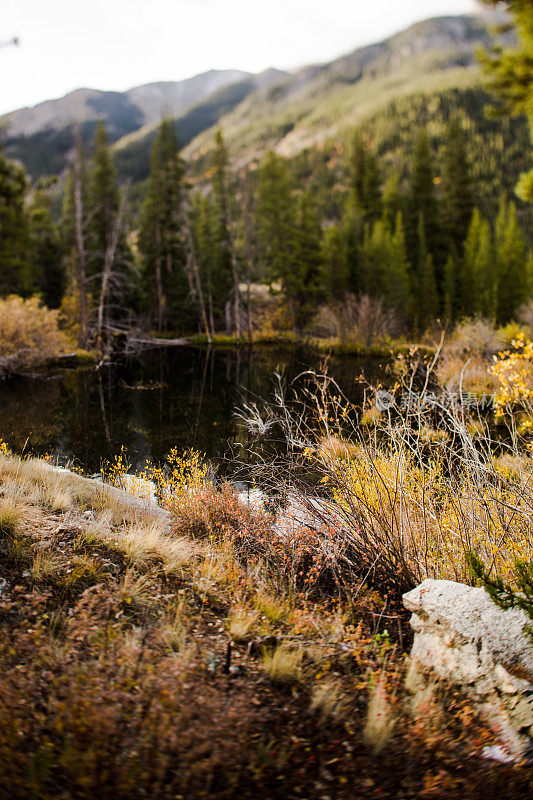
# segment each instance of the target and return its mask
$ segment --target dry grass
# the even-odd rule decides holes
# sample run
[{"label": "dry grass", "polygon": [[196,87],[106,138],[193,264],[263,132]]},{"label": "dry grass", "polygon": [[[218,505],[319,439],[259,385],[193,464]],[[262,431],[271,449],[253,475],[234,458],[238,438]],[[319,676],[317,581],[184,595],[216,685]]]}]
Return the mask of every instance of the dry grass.
[{"label": "dry grass", "polygon": [[24,513],[24,507],[14,499],[10,498],[5,498],[0,500],[0,535],[4,537],[14,538],[18,529]]},{"label": "dry grass", "polygon": [[371,691],[366,720],[363,735],[366,745],[373,751],[374,755],[378,755],[385,749],[391,738],[394,728],[395,722],[390,703],[384,678],[380,676],[376,681]]},{"label": "dry grass", "polygon": [[230,625],[229,630],[232,640],[237,643],[243,643],[249,641],[255,626],[259,618],[259,612],[244,608],[236,608],[230,616]]},{"label": "dry grass", "polygon": [[16,296],[0,299],[0,371],[17,371],[30,369],[39,363],[66,351],[70,345],[67,338],[59,329],[58,319],[59,313],[41,306],[38,297],[26,300]]},{"label": "dry grass", "polygon": [[301,651],[283,646],[278,646],[272,653],[266,652],[264,656],[264,666],[265,672],[273,684],[280,686],[290,686],[298,684],[302,679],[302,655]]},{"label": "dry grass", "polygon": [[[105,488],[42,464],[3,456],[0,460],[1,500],[16,504],[19,514],[13,539],[27,560],[0,559],[0,570],[8,579],[0,594],[0,766],[10,800],[66,798],[129,800],[150,796],[168,800],[182,796],[250,799],[263,795],[267,785],[273,797],[300,796],[329,796],[343,800],[376,789],[384,798],[393,798],[405,775],[415,795],[428,786],[425,763],[435,772],[451,772],[460,790],[476,780],[475,760],[457,757],[456,728],[414,739],[405,719],[391,739],[391,723],[374,725],[363,747],[366,687],[373,673],[397,680],[393,645],[375,644],[383,602],[363,590],[348,603],[328,597],[323,601],[287,590],[289,572],[279,553],[270,555],[263,541],[273,521],[244,509],[227,487],[217,495],[212,486],[203,497],[212,499],[202,513],[200,530],[194,527],[200,512],[163,515],[130,506],[120,495],[110,491],[110,509],[105,506]],[[53,512],[50,493],[56,489],[69,493],[73,506]],[[386,741],[389,771],[372,754]],[[368,716],[382,721],[376,700]],[[482,783],[487,797],[499,796],[487,791],[485,764]],[[461,754],[469,751],[464,735],[460,740]],[[517,773],[517,785],[524,786],[526,778]],[[342,455],[342,444],[328,449]]]},{"label": "dry grass", "polygon": [[321,725],[337,724],[345,717],[345,710],[343,706],[342,691],[342,686],[338,680],[332,679],[316,684],[313,688],[311,697],[310,710],[317,718]]}]

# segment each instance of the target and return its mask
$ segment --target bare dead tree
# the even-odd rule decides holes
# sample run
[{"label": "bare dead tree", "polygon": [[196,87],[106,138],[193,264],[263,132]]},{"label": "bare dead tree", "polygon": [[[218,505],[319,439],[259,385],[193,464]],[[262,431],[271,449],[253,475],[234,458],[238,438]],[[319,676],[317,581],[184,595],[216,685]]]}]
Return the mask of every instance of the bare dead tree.
[{"label": "bare dead tree", "polygon": [[244,227],[245,261],[246,295],[247,327],[249,340],[251,341],[253,332],[251,302],[251,268],[253,261],[252,230],[252,194],[250,184],[250,175],[249,168],[246,168],[244,183]]},{"label": "bare dead tree", "polygon": [[114,220],[111,234],[104,255],[104,260],[98,308],[97,323],[97,338],[100,343],[102,340],[102,333],[105,307],[112,277],[112,272],[115,265],[118,244],[123,222],[125,199],[123,194],[122,196]]},{"label": "bare dead tree", "polygon": [[80,348],[86,348],[88,339],[88,312],[87,279],[85,233],[84,205],[83,200],[83,157],[81,136],[78,130],[77,135],[77,154],[74,167],[74,219],[76,250],[76,278],[79,300],[79,325],[78,344]]},{"label": "bare dead tree", "polygon": [[214,333],[214,330],[210,329],[201,276],[196,255],[196,250],[190,222],[189,211],[187,206],[184,215],[184,222],[185,234],[188,251],[188,263],[191,274],[194,280],[197,297],[200,308],[202,323],[208,343],[211,344]]}]

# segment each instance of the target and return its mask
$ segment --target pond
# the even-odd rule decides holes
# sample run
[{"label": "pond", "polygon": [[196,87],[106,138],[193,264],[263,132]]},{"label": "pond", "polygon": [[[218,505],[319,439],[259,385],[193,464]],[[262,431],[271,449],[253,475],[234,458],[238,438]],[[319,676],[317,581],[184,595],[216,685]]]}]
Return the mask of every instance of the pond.
[{"label": "pond", "polygon": [[[0,384],[0,436],[16,453],[27,452],[37,455],[52,455],[62,464],[70,462],[89,472],[98,472],[103,462],[113,460],[123,446],[131,466],[139,470],[148,462],[161,463],[172,447],[197,449],[218,464],[222,471],[229,470],[233,456],[246,442],[246,434],[233,412],[243,402],[271,398],[274,386],[274,374],[279,371],[289,382],[306,369],[322,369],[324,358],[303,347],[281,348],[270,346],[238,349],[207,349],[188,347],[161,347],[98,370],[61,370],[45,377],[15,379]],[[362,359],[344,356],[328,359],[328,370],[352,402],[361,401],[363,394],[362,374],[371,384],[384,376],[383,359]]]}]

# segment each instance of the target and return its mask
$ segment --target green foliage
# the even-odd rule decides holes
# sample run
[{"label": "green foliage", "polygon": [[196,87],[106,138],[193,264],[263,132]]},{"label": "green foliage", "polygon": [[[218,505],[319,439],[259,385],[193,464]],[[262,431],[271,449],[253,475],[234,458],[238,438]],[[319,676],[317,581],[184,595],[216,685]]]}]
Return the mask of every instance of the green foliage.
[{"label": "green foliage", "polygon": [[461,258],[463,251],[463,247],[474,207],[474,199],[466,146],[466,135],[458,119],[455,115],[450,122],[447,130],[443,166],[443,212],[446,235],[453,251]]},{"label": "green foliage", "polygon": [[360,209],[365,222],[376,220],[381,215],[381,183],[377,160],[375,154],[363,140],[360,134],[357,134],[354,141],[351,163],[351,192],[354,205]]},{"label": "green foliage", "polygon": [[495,264],[491,230],[488,221],[482,216],[480,211],[476,208],[473,213],[465,242],[462,274],[461,279],[461,308],[464,316],[473,315],[479,315],[491,319],[495,317],[496,287]]},{"label": "green foliage", "polygon": [[223,318],[224,311],[226,304],[229,300],[232,287],[232,245],[230,223],[232,216],[232,193],[229,189],[228,160],[228,154],[221,130],[216,134],[213,162],[213,177],[212,181],[213,193],[213,235],[211,243],[211,283],[209,287],[209,292],[214,310],[215,320]]},{"label": "green foliage", "polygon": [[296,222],[287,163],[272,151],[265,158],[260,167],[257,200],[258,241],[261,261],[265,276],[269,282],[280,280],[284,282],[290,278],[294,263],[295,231]]},{"label": "green foliage", "polygon": [[531,620],[532,624],[526,625],[524,631],[531,639],[533,644],[533,561],[529,562],[519,560],[515,562],[515,575],[516,589],[506,583],[498,576],[492,577],[481,559],[470,551],[467,556],[468,563],[473,574],[481,583],[491,598],[501,609],[506,610],[517,608],[521,609]]},{"label": "green foliage", "polygon": [[22,169],[10,162],[0,153],[0,295],[13,294],[29,295],[32,288],[31,255],[29,239],[29,228],[25,205],[25,200],[27,189],[26,177]]},{"label": "green foliage", "polygon": [[527,251],[523,234],[518,223],[515,204],[502,197],[496,223],[495,246],[496,271],[498,288],[497,309],[497,318],[500,323],[505,323],[512,318],[517,308],[529,298],[530,289],[527,265]]},{"label": "green foliage", "polygon": [[173,124],[170,120],[163,120],[153,146],[151,158],[151,169],[147,194],[142,210],[139,237],[139,249],[142,256],[143,277],[149,310],[156,317],[158,330],[172,321],[177,322],[176,316],[185,311],[188,292],[188,286],[186,277],[182,217],[184,165],[178,151],[178,145]]},{"label": "green foliage", "polygon": [[343,298],[347,292],[349,287],[349,277],[347,253],[347,241],[341,230],[336,225],[326,230],[323,239],[322,251],[323,275],[323,283],[324,289],[329,298],[339,300]]},{"label": "green foliage", "polygon": [[433,257],[427,248],[426,240],[424,214],[420,210],[418,225],[418,258],[413,278],[412,295],[414,304],[413,317],[419,332],[423,332],[436,318],[438,311],[438,298]]},{"label": "green foliage", "polygon": [[[418,135],[412,162],[408,196],[407,238],[412,265],[417,264],[427,256],[425,252],[421,257],[420,246],[424,246],[434,259],[438,261],[440,256],[441,226],[439,216],[439,208],[436,200],[434,179],[435,173],[428,134],[426,129],[422,128]],[[423,241],[421,240],[420,221],[421,217],[423,226]]]},{"label": "green foliage", "polygon": [[371,296],[383,299],[388,306],[394,307],[403,314],[407,312],[409,300],[409,277],[402,216],[400,212],[396,217],[395,229],[391,227],[386,219],[378,219],[371,228],[367,228],[361,251],[361,277],[360,284],[363,292]]},{"label": "green foliage", "polygon": [[51,199],[43,190],[37,189],[33,194],[29,212],[30,239],[32,266],[32,271],[44,302],[50,308],[59,308],[66,286],[65,266],[63,262],[60,237],[57,226],[54,222],[51,209]]},{"label": "green foliage", "polygon": [[[512,114],[526,114],[529,118],[531,131],[533,135],[533,0],[507,0],[504,4],[508,6],[514,21],[518,38],[518,47],[510,49],[494,47],[491,52],[481,53],[481,59],[489,79],[489,85],[502,102],[505,110]],[[533,202],[533,169],[522,174],[516,193],[525,201]],[[494,4],[494,0],[482,0],[487,3]]]}]

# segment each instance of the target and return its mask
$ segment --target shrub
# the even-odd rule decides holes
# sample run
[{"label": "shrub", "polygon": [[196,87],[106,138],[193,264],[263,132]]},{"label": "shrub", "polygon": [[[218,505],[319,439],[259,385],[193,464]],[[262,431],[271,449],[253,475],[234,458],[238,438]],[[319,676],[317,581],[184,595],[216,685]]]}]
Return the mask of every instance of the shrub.
[{"label": "shrub", "polygon": [[504,336],[490,320],[479,317],[464,320],[457,326],[446,348],[448,352],[454,355],[461,354],[466,354],[483,358],[489,358],[503,348],[505,340]]},{"label": "shrub", "polygon": [[[502,579],[512,580],[515,559],[533,560],[530,513],[533,502],[533,468],[530,456],[530,432],[522,433],[512,418],[503,452],[501,443],[494,443],[486,426],[467,425],[470,411],[459,402],[446,405],[438,402],[404,407],[398,404],[380,415],[372,426],[361,427],[338,386],[326,375],[315,376],[316,386],[292,386],[296,400],[287,389],[278,391],[271,413],[284,436],[288,457],[283,468],[279,461],[258,466],[255,481],[269,485],[290,499],[288,505],[269,536],[260,543],[263,561],[281,578],[319,593],[355,596],[365,583],[396,597],[427,577],[472,582],[466,554],[471,550],[493,566]],[[434,380],[430,365],[415,363],[403,378],[405,393],[420,385],[426,400]],[[247,542],[247,552],[253,552],[254,543]]]},{"label": "shrub", "polygon": [[41,305],[37,297],[25,300],[17,296],[11,296],[0,301],[0,371],[6,372],[24,370],[30,368],[47,359],[56,356],[67,349],[67,339],[58,326],[58,312],[47,309]]},{"label": "shrub", "polygon": [[401,327],[397,314],[394,309],[388,307],[379,299],[364,295],[358,298],[348,293],[342,302],[334,303],[321,307],[315,316],[311,326],[311,332],[318,336],[329,337],[337,337],[344,343],[350,342],[364,347],[368,347],[382,343],[399,334]]}]

